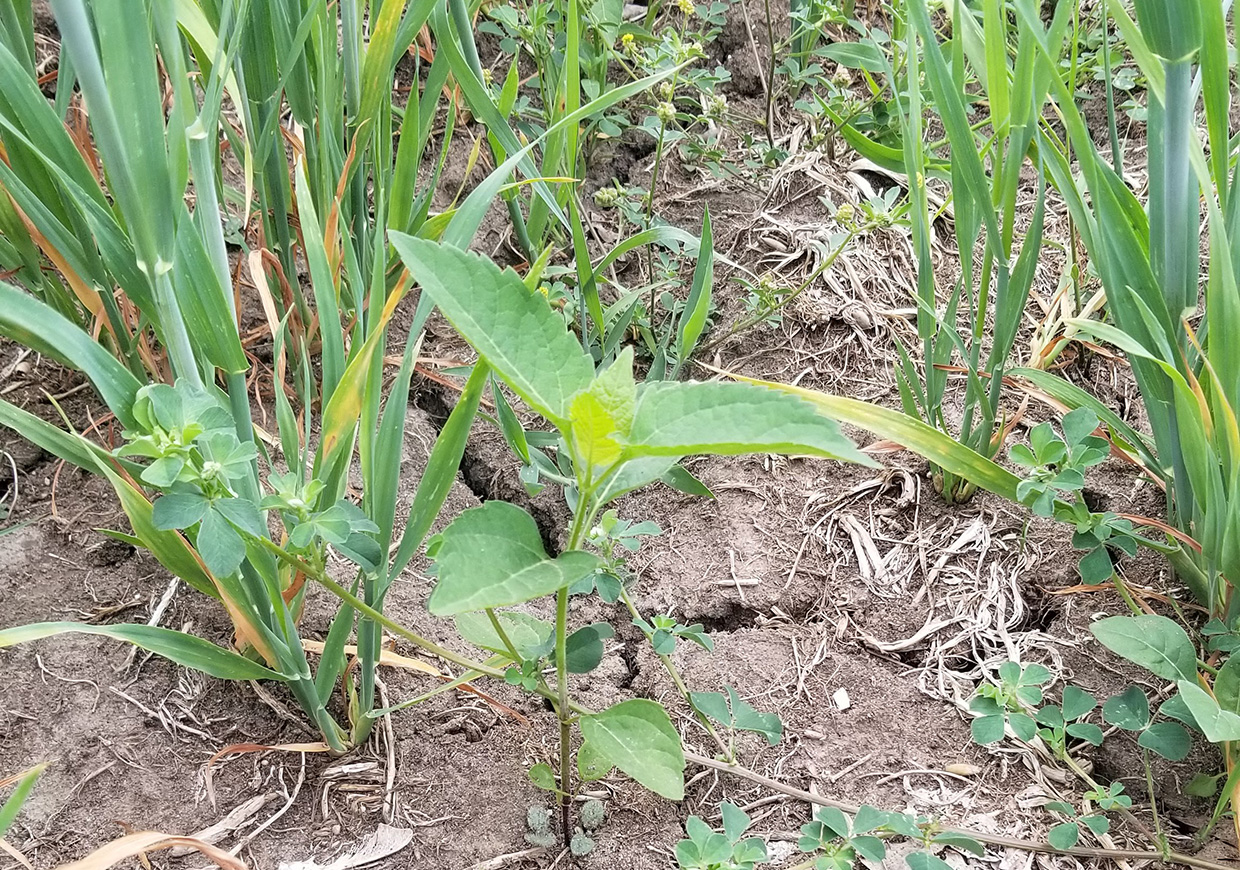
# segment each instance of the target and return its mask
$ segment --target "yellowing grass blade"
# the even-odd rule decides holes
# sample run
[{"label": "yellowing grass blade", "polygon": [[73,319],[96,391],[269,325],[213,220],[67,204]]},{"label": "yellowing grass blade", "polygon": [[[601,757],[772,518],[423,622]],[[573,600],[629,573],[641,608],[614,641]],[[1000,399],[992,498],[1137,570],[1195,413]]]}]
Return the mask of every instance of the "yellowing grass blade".
[{"label": "yellowing grass blade", "polygon": [[[423,661],[407,657],[386,649],[381,651],[379,664],[406,670],[418,671],[441,679],[446,678],[442,672],[433,666]],[[305,640],[302,644],[307,653],[322,654],[326,645],[322,642]],[[345,656],[354,656],[358,653],[355,645],[344,645],[341,650]]]},{"label": "yellowing grass blade", "polygon": [[1015,475],[936,429],[907,414],[862,401],[798,387],[744,377],[707,366],[736,380],[762,385],[794,394],[810,402],[829,418],[864,429],[878,436],[898,443],[924,457],[945,471],[1019,504],[1016,491],[1019,480]]},{"label": "yellowing grass blade", "polygon": [[323,413],[322,434],[316,471],[330,472],[346,447],[352,443],[351,436],[361,412],[366,383],[375,353],[383,346],[386,327],[409,284],[402,281],[389,295],[373,332],[346,368]]},{"label": "yellowing grass blade", "polygon": [[202,840],[190,837],[172,835],[160,832],[146,831],[127,835],[96,850],[80,860],[60,866],[59,870],[105,870],[121,862],[141,855],[147,852],[176,847],[191,849],[198,852],[225,870],[249,870],[244,862],[225,851]]}]

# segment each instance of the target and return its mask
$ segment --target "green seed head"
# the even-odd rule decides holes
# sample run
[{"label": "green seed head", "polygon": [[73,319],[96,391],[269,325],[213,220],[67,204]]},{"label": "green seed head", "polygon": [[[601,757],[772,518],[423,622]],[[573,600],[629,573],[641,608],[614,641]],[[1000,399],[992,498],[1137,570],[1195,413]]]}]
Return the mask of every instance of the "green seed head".
[{"label": "green seed head", "polygon": [[656,108],[656,114],[660,122],[664,124],[670,124],[675,120],[676,112],[674,107],[671,102],[664,101],[658,104]]},{"label": "green seed head", "polygon": [[620,198],[620,192],[613,187],[603,187],[596,191],[594,195],[594,200],[597,205],[602,208],[610,208],[615,207]]}]

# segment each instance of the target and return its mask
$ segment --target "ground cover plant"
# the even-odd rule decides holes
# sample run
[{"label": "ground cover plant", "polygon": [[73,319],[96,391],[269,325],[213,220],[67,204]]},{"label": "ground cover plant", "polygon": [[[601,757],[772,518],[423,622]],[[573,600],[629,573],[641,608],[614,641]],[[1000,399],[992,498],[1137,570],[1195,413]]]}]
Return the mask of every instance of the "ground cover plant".
[{"label": "ground cover plant", "polygon": [[[422,775],[451,768],[506,795],[476,800],[469,814],[502,813],[511,850],[475,868],[638,860],[630,825],[663,814],[659,866],[844,868],[902,857],[912,870],[944,870],[998,849],[1215,868],[1219,828],[1236,826],[1240,700],[1234,603],[1236,310],[1228,7],[1215,0],[1042,8],[1030,0],[792,4],[555,2],[309,2],[56,0],[47,19],[32,3],[0,4],[0,353],[0,424],[109,485],[123,512],[105,520],[111,542],[144,551],[228,622],[228,631],[159,625],[176,583],[146,622],[62,606],[22,607],[0,627],[0,647],[60,685],[96,684],[46,666],[38,652],[97,636],[127,642],[175,661],[179,693],[210,677],[250,684],[283,721],[315,742],[215,740],[209,719],[185,718],[218,759],[284,746],[303,766],[283,808],[226,853],[210,838],[129,832],[82,867],[162,849],[194,848],[223,867],[299,801],[308,750],[323,755],[323,808],[334,781],[386,755],[382,817],[398,820],[397,761]],[[1081,682],[1032,616],[980,641],[1003,595],[975,592],[976,614],[938,618],[953,591],[939,579],[989,513],[1020,516],[1015,548],[1049,546],[1104,614],[1069,624],[1075,645],[1093,641],[1162,681]],[[872,683],[882,704],[911,677],[970,722],[938,760],[885,758],[889,773],[846,803],[823,793],[856,767],[826,735]],[[905,508],[872,510],[870,531],[847,508],[858,493],[920,479],[920,468],[866,472],[898,445],[924,457],[941,503],[916,508],[972,531],[921,562],[922,592],[900,588],[899,547],[931,536],[916,513],[906,533],[880,530]],[[909,777],[972,785],[991,757],[967,740],[1046,766],[1023,839],[926,798]],[[735,492],[758,492],[754,472],[814,489],[803,514],[756,545],[686,527],[675,506],[693,504],[726,520]],[[921,627],[894,643],[835,597],[840,564],[853,587],[906,603]],[[804,330],[806,300],[868,292],[858,268],[901,275],[897,297]],[[55,770],[21,757],[5,780],[0,838],[33,813]],[[0,563],[31,528],[18,496],[35,490],[3,441],[14,482],[1,495]],[[23,389],[23,365],[45,358],[81,375],[94,393]],[[786,257],[753,256],[761,222],[794,224],[808,213],[816,222]],[[863,347],[861,368],[782,357],[808,334],[815,343]],[[806,683],[829,656],[846,674],[845,637],[865,654],[849,688]],[[753,636],[792,639],[786,672],[735,646]],[[1090,364],[1127,375],[1140,413],[1081,375]],[[686,547],[706,572],[697,589],[666,585],[666,567]],[[1166,496],[1137,506],[1110,482],[1121,464]],[[409,754],[464,732],[461,757],[424,765]],[[803,557],[822,545],[839,558],[797,588]],[[963,659],[969,678],[934,694],[934,669]],[[778,578],[746,576],[745,554],[770,550]],[[411,479],[407,434],[433,416],[431,429]],[[904,726],[889,715],[856,726],[859,743]],[[484,736],[479,710],[525,728]],[[476,773],[488,753],[506,759],[502,778]],[[167,698],[139,708],[169,729]],[[819,488],[831,496],[822,522],[808,520]],[[972,653],[942,633],[967,622]],[[1042,297],[1046,270],[1059,263],[1054,300]],[[859,253],[895,239],[880,266]],[[822,525],[850,537],[841,557]],[[787,784],[803,762],[811,791]],[[449,863],[478,845],[457,836]],[[852,432],[885,438],[861,452]]]}]

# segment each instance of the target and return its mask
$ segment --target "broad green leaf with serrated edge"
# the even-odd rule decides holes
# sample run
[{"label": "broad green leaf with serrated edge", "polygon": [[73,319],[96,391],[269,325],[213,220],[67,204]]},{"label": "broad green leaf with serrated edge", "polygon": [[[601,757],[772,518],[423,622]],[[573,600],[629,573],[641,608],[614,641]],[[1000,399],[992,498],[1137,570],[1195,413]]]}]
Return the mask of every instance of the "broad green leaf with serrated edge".
[{"label": "broad green leaf with serrated edge", "polygon": [[553,559],[546,554],[537,524],[527,512],[509,503],[493,501],[461,513],[430,545],[427,552],[434,560],[438,581],[428,603],[431,613],[440,616],[516,604],[549,594],[567,586],[601,567],[598,557],[583,551],[571,551]]},{"label": "broad green leaf with serrated edge", "polygon": [[1182,680],[1177,684],[1180,694],[1206,738],[1213,743],[1219,743],[1240,740],[1240,715],[1221,709],[1216,701],[1208,693],[1193,682]]},{"label": "broad green leaf with serrated edge", "polygon": [[811,404],[782,392],[758,385],[726,382],[661,382],[646,384],[639,388],[637,406],[629,439],[629,452],[636,456],[678,456],[694,454],[732,455],[763,452],[805,454],[840,459],[874,466],[839,429],[837,424],[817,413]]},{"label": "broad green leaf with serrated edge", "polygon": [[594,395],[615,423],[618,432],[626,436],[631,429],[637,395],[637,389],[633,371],[633,347],[626,347],[611,365],[597,376],[588,388],[588,392]]},{"label": "broad green leaf with serrated edge", "polygon": [[1102,619],[1090,626],[1090,630],[1101,643],[1113,652],[1145,668],[1163,679],[1183,681],[1194,680],[1196,672],[1196,655],[1192,643],[1184,629],[1168,618],[1158,615],[1144,614],[1137,616],[1115,616]]},{"label": "broad green leaf with serrated edge", "polygon": [[600,399],[593,391],[587,390],[574,397],[570,402],[569,415],[572,422],[571,435],[574,455],[582,465],[603,469],[611,468],[621,457],[624,447],[616,437],[619,433],[617,422]]},{"label": "broad green leaf with serrated edge", "polygon": [[567,329],[564,319],[553,311],[544,295],[530,292],[517,274],[510,269],[501,270],[490,260],[456,248],[394,232],[389,237],[408,269],[448,320],[506,384],[532,408],[561,428],[567,428],[569,398],[588,387],[594,375],[593,364]]},{"label": "broad green leaf with serrated edge", "polygon": [[619,703],[601,712],[580,717],[580,726],[584,738],[599,756],[657,794],[672,800],[681,800],[684,795],[684,776],[685,760],[679,736],[666,711],[657,703],[642,698]]},{"label": "broad green leaf with serrated edge", "polygon": [[254,680],[264,679],[285,680],[284,676],[238,654],[215,645],[201,638],[178,631],[154,626],[130,624],[108,625],[94,625],[71,622],[46,622],[0,630],[0,648],[37,640],[64,633],[78,633],[99,635],[127,642],[167,658],[181,665],[221,679]]}]

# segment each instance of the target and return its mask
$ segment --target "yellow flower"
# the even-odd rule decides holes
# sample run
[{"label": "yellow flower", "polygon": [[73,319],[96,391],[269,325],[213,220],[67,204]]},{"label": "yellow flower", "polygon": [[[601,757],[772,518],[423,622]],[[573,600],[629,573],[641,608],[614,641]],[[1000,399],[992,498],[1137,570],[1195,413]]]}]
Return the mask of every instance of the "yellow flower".
[{"label": "yellow flower", "polygon": [[677,0],[677,5],[680,11],[687,16],[693,15],[696,10],[692,0]]}]

